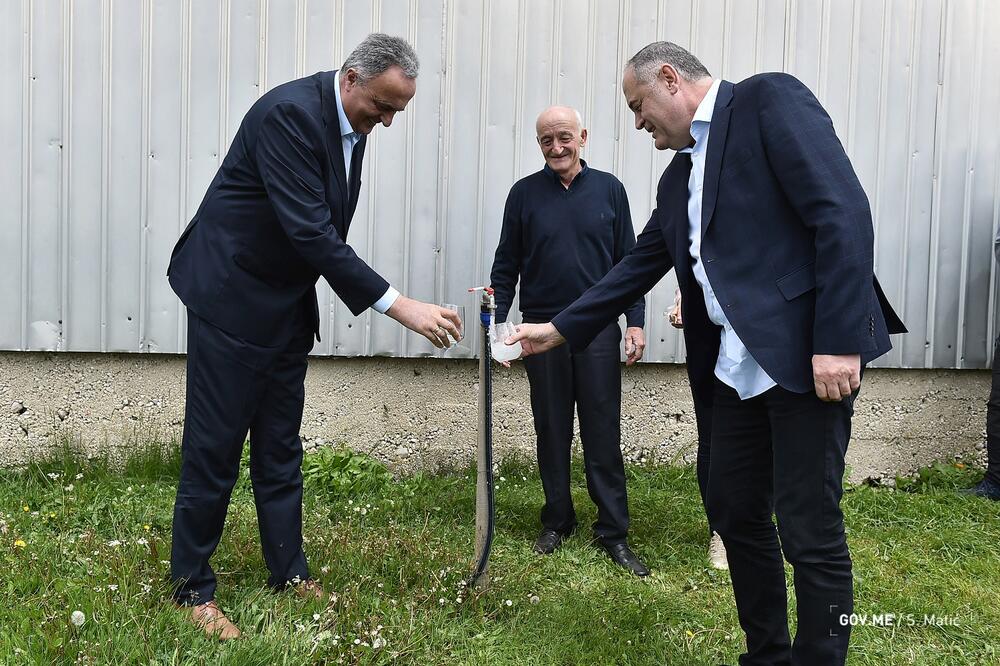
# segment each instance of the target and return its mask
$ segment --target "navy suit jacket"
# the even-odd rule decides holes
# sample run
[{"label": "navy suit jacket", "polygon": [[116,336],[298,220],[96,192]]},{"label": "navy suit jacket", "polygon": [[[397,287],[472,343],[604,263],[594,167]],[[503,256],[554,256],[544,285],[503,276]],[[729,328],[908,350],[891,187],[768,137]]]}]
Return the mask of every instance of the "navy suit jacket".
[{"label": "navy suit jacket", "polygon": [[[815,390],[811,362],[813,354],[860,354],[864,364],[890,350],[889,334],[906,331],[885,298],[873,272],[873,226],[868,200],[826,113],[811,92],[791,75],[773,73],[754,76],[737,84],[721,81],[712,120],[706,158],[702,208],[702,258],[710,283],[733,328],[756,361],[779,386],[800,394]],[[689,246],[688,193],[689,155],[677,154],[659,180],[655,210],[632,251],[601,280],[552,321],[573,348],[583,347],[628,304],[651,289],[673,267],[681,292],[688,370],[697,409],[710,404],[721,329],[708,319],[703,293],[693,274]]]},{"label": "navy suit jacket", "polygon": [[356,316],[373,304],[387,291],[389,285],[345,243],[361,185],[361,168],[366,140],[363,136],[353,149],[350,175],[346,173],[335,93],[335,72],[329,71],[285,83],[264,94],[248,111],[222,164],[197,211],[174,248],[168,270],[170,284],[185,305],[202,318],[224,330],[256,344],[277,346],[295,334],[303,318],[318,338],[318,312],[314,285],[321,274]]}]

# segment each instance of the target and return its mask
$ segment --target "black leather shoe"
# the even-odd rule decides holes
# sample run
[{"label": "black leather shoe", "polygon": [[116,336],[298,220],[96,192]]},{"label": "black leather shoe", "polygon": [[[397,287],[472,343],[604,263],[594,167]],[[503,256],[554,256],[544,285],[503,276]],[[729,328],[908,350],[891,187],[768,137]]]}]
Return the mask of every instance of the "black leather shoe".
[{"label": "black leather shoe", "polygon": [[615,563],[631,572],[637,576],[642,577],[650,575],[650,571],[642,561],[632,552],[627,543],[622,543],[611,545],[607,545],[601,542],[601,546]]},{"label": "black leather shoe", "polygon": [[973,487],[957,491],[962,495],[981,497],[996,501],[1000,501],[1000,486],[992,481],[984,478],[980,483]]},{"label": "black leather shoe", "polygon": [[545,555],[552,553],[561,546],[564,538],[562,534],[550,529],[543,529],[536,540],[533,549],[535,553]]}]

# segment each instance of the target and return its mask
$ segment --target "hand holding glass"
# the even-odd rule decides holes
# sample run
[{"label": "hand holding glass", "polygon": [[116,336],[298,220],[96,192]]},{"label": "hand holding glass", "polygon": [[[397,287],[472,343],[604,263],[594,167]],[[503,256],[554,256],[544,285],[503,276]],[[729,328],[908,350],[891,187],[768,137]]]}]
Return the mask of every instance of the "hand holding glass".
[{"label": "hand holding glass", "polygon": [[510,322],[493,323],[489,329],[489,333],[491,352],[494,359],[499,362],[511,361],[520,357],[523,351],[521,343],[517,342],[512,345],[506,345],[505,340],[516,333],[516,328],[514,324]]}]

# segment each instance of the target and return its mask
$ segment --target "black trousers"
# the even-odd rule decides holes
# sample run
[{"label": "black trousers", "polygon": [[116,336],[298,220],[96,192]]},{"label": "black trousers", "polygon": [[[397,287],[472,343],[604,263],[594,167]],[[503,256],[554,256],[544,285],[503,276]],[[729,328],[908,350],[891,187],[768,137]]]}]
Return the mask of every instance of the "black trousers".
[{"label": "black trousers", "polygon": [[[710,521],[725,543],[739,619],[746,636],[747,652],[739,658],[741,666],[762,665],[828,666],[845,664],[850,628],[840,624],[839,618],[854,611],[852,568],[840,505],[844,468],[855,395],[840,402],[821,402],[814,393],[796,394],[776,386],[759,396],[741,402],[735,390],[716,380],[712,417],[711,463],[709,472],[708,507]],[[793,567],[798,621],[794,644],[790,641],[787,614],[786,585],[782,554]],[[771,513],[777,516],[777,531]]]},{"label": "black trousers", "polygon": [[189,310],[186,407],[182,444],[182,465],[174,509],[171,572],[177,601],[184,604],[204,603],[214,598],[216,579],[209,560],[220,541],[232,489],[238,476],[241,453],[248,429],[250,433],[250,471],[265,563],[270,571],[269,584],[278,588],[297,578],[304,580],[309,576],[302,545],[302,446],[299,436],[304,400],[304,379],[313,339],[305,330],[277,348],[257,346],[216,328]]},{"label": "black trousers", "polygon": [[542,526],[567,535],[575,528],[577,522],[570,491],[570,465],[574,404],[579,418],[588,491],[598,510],[598,517],[593,527],[594,535],[608,545],[625,542],[629,523],[624,468],[620,439],[621,395],[620,342],[621,333],[617,322],[604,329],[586,349],[574,353],[566,344],[542,354],[526,357],[524,361],[529,381],[539,466],[546,500],[541,512]]},{"label": "black trousers", "polygon": [[988,458],[986,478],[995,484],[1000,485],[1000,337],[998,337],[995,345],[992,369],[992,380],[991,389],[987,405],[987,450]]}]

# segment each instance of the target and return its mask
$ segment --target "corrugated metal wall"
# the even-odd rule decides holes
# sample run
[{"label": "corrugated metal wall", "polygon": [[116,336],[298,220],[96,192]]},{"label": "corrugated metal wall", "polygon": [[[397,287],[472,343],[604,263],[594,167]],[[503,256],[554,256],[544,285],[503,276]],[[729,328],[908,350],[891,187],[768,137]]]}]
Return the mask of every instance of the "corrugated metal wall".
[{"label": "corrugated metal wall", "polygon": [[[671,154],[653,151],[649,137],[634,130],[618,84],[623,63],[636,49],[657,38],[689,46],[716,75],[735,81],[759,71],[785,70],[803,79],[826,105],[871,198],[876,221],[877,273],[912,331],[881,364],[908,367],[984,367],[991,356],[997,298],[991,244],[1000,213],[1000,155],[997,126],[1000,110],[1000,3],[984,0],[273,0],[3,0],[0,8],[0,349],[179,352],[185,348],[183,311],[164,278],[170,247],[197,206],[246,109],[265,90],[285,80],[336,67],[365,33],[378,30],[406,36],[423,59],[417,96],[391,129],[376,130],[365,161],[365,183],[350,239],[352,246],[401,291],[423,300],[468,302],[464,288],[486,281],[498,235],[502,207],[510,184],[543,164],[533,139],[533,118],[547,104],[558,102],[579,107],[591,134],[585,156],[595,167],[615,172],[626,184],[638,229],[651,209],[655,185]],[[431,353],[430,345],[379,314],[352,317],[322,285],[323,339],[316,354],[417,356]],[[662,316],[673,297],[670,275],[648,298],[649,360],[682,360],[681,341]]]}]

